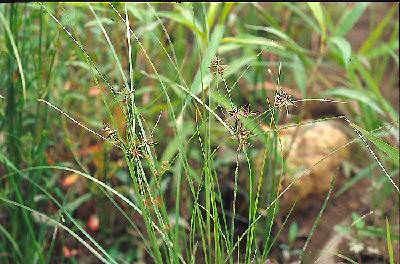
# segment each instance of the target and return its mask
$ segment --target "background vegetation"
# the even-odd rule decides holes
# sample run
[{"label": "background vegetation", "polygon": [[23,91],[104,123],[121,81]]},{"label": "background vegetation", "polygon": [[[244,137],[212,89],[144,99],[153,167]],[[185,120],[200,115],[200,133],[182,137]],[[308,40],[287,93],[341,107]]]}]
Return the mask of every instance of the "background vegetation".
[{"label": "background vegetation", "polygon": [[[341,261],[351,263],[399,263],[399,54],[399,3],[328,3],[201,3],[137,4],[18,3],[0,5],[0,263],[7,263],[230,263],[276,263]],[[278,90],[290,95],[296,106],[280,107],[275,104]],[[309,142],[301,141],[303,130],[317,128]],[[315,153],[317,158],[307,167],[304,162]],[[218,57],[222,65],[214,65]]]}]

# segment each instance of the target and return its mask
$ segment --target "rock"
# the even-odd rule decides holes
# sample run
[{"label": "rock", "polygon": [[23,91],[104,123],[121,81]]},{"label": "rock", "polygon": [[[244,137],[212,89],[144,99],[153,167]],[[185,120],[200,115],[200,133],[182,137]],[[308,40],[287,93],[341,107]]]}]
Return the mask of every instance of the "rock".
[{"label": "rock", "polygon": [[344,147],[349,141],[348,137],[345,133],[342,124],[332,120],[329,120],[324,122],[320,122],[303,125],[299,127],[290,151],[289,150],[292,139],[295,134],[296,127],[281,130],[280,134],[283,153],[288,153],[285,162],[284,176],[282,190],[288,186],[291,182],[296,181],[284,195],[281,199],[281,204],[283,211],[289,210],[298,195],[298,201],[296,208],[306,207],[308,203],[306,199],[312,197],[321,197],[323,200],[330,187],[331,179],[342,162],[350,158],[350,146]]}]

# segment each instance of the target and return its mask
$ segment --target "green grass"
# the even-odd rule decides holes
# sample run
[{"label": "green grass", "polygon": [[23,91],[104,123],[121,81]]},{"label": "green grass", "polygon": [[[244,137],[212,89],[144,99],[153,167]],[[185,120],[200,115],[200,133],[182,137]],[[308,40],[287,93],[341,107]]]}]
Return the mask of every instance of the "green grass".
[{"label": "green grass", "polygon": [[[312,171],[308,169],[286,187],[282,182],[287,172],[280,134],[290,127],[299,127],[335,119],[348,129],[351,140],[313,165],[321,164],[340,150],[351,145],[359,146],[358,159],[368,159],[372,166],[345,181],[337,196],[356,188],[359,180],[367,178],[381,187],[366,190],[373,197],[384,194],[371,205],[371,210],[382,208],[389,201],[398,205],[399,184],[398,113],[390,100],[398,87],[398,4],[385,9],[383,20],[372,19],[368,36],[356,51],[349,34],[360,18],[374,14],[377,4],[272,3],[267,9],[258,3],[197,3],[89,4],[22,3],[1,5],[0,10],[0,67],[3,77],[0,81],[0,173],[2,184],[0,188],[0,263],[35,263],[70,262],[63,254],[63,246],[78,249],[78,255],[69,259],[75,264],[87,257],[106,263],[128,263],[136,261],[163,263],[264,263],[279,247],[281,233],[300,200],[295,203],[279,225],[281,196],[290,194],[292,186]],[[274,90],[258,89],[265,82],[279,83],[302,95],[294,102],[299,105],[326,104],[335,105],[342,115],[313,119],[304,107],[289,108],[291,115],[285,116],[285,109],[273,107]],[[326,208],[336,192],[332,183],[318,214],[298,260],[307,259],[306,250]],[[398,228],[382,220],[375,223],[386,231],[388,258],[393,263],[392,241],[397,238],[389,232]],[[96,232],[88,232],[83,215],[94,212],[100,215],[100,229]],[[228,112],[248,104],[256,114],[227,121]],[[210,72],[210,66],[216,55],[227,65],[223,75]],[[81,187],[62,187],[63,178],[79,174]],[[248,145],[241,139],[232,139],[240,128],[251,132]],[[101,131],[103,122],[116,132]],[[393,209],[388,219],[395,219],[399,212]],[[335,256],[354,261],[337,251]],[[275,81],[281,62],[283,72]],[[273,70],[273,81],[267,70]]]}]

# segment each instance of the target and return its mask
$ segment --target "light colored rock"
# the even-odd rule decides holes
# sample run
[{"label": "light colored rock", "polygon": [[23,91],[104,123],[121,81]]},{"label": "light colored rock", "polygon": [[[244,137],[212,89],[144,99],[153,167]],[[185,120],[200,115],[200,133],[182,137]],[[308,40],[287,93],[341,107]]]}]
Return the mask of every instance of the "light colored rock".
[{"label": "light colored rock", "polygon": [[297,135],[295,136],[292,146],[291,142],[296,132],[296,127],[281,130],[280,136],[282,143],[283,154],[288,153],[285,162],[283,188],[294,182],[293,186],[286,192],[282,198],[282,210],[289,209],[298,195],[298,199],[297,208],[302,207],[307,198],[315,195],[323,198],[329,189],[332,176],[336,173],[337,168],[339,168],[343,161],[350,159],[350,146],[344,147],[348,142],[348,137],[345,133],[341,123],[329,119],[328,121],[313,123],[298,127]]}]

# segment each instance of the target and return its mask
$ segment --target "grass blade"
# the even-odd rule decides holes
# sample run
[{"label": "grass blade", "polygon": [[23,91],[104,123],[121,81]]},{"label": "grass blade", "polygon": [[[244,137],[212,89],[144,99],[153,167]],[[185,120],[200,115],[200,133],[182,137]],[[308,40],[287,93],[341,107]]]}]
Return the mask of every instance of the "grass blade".
[{"label": "grass blade", "polygon": [[[207,71],[212,59],[215,55],[224,32],[224,26],[219,26],[218,24],[215,28],[211,36],[210,42],[208,47],[203,55],[203,58],[199,69],[197,72],[193,82],[190,88],[189,92],[196,95],[200,92],[204,82],[203,78],[207,77],[203,75]],[[188,94],[187,97],[182,108],[180,116],[182,116],[185,109],[187,105],[190,100],[190,96]],[[177,118],[180,119],[180,117]]]},{"label": "grass blade", "polygon": [[262,37],[258,37],[250,35],[246,35],[245,37],[227,37],[222,40],[223,43],[233,43],[240,44],[244,46],[251,45],[255,45],[271,47],[280,49],[284,49],[285,48],[273,40]]},{"label": "grass blade", "polygon": [[373,134],[354,124],[352,125],[360,132],[375,145],[378,149],[387,154],[387,156],[395,163],[393,164],[398,164],[399,158],[399,150],[380,139]]},{"label": "grass blade", "polygon": [[3,202],[11,204],[21,208],[32,213],[34,213],[40,217],[41,217],[47,220],[53,225],[59,226],[60,227],[66,231],[75,238],[90,251],[100,260],[104,263],[110,263],[105,259],[92,247],[78,235],[73,231],[64,225],[44,214],[31,208],[17,202],[1,197],[0,198]]},{"label": "grass blade", "polygon": [[364,42],[359,51],[359,53],[364,55],[367,54],[379,39],[384,32],[388,25],[391,21],[392,17],[396,12],[396,10],[398,10],[398,5],[393,5],[393,6],[386,15],[380,22],[372,32],[365,42]]},{"label": "grass blade", "polygon": [[394,264],[394,259],[393,248],[391,240],[390,231],[389,223],[387,217],[386,218],[386,232],[387,236],[386,236],[388,252],[390,261],[390,264]]},{"label": "grass blade", "polygon": [[371,92],[367,91],[361,91],[359,90],[342,87],[335,87],[337,88],[333,88],[321,93],[321,96],[325,97],[328,96],[336,96],[342,98],[351,99],[367,105],[373,109],[376,112],[382,115],[386,114],[384,112],[379,105],[374,99],[374,97]]},{"label": "grass blade", "polygon": [[0,20],[2,23],[6,31],[10,41],[13,51],[14,55],[16,59],[19,73],[20,73],[22,85],[24,100],[26,103],[26,87],[25,76],[22,67],[21,61],[16,43],[12,34],[8,23],[1,12],[0,13]]},{"label": "grass blade", "polygon": [[322,8],[321,3],[317,2],[307,2],[307,3],[318,23],[321,29],[322,33],[322,40],[325,40],[326,36],[326,27],[324,19],[324,16]]},{"label": "grass blade", "polygon": [[342,55],[343,62],[346,68],[348,67],[348,63],[350,62],[350,59],[352,52],[351,46],[349,42],[345,39],[341,37],[333,37],[329,39],[333,44],[337,46],[340,51]]},{"label": "grass blade", "polygon": [[367,8],[369,3],[358,3],[349,11],[345,12],[341,18],[336,26],[336,29],[333,34],[335,36],[344,36],[349,30],[353,28],[354,25],[358,20],[364,12],[366,8]]},{"label": "grass blade", "polygon": [[0,233],[3,233],[5,237],[9,240],[12,246],[16,252],[20,259],[21,262],[23,259],[21,252],[19,248],[18,244],[8,231],[4,228],[2,224],[0,224]]}]

